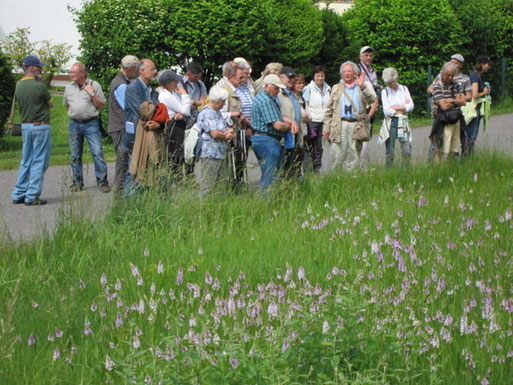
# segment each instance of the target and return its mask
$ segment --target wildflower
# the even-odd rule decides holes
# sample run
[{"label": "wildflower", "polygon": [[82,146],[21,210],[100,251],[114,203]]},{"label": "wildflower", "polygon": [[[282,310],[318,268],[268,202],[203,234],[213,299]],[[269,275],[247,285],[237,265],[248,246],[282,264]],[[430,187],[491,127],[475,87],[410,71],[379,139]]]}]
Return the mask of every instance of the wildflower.
[{"label": "wildflower", "polygon": [[298,269],[298,274],[297,272],[298,278],[299,280],[303,280],[305,277],[305,271],[303,267],[301,265]]},{"label": "wildflower", "polygon": [[62,338],[63,334],[63,333],[60,329],[56,328],[55,329],[55,336],[58,338]]},{"label": "wildflower", "polygon": [[135,265],[131,264],[130,267],[131,265],[131,271],[133,276],[136,277],[140,276],[140,274],[137,267]]},{"label": "wildflower", "polygon": [[116,328],[120,328],[123,324],[123,322],[122,317],[120,312],[117,312],[116,323]]},{"label": "wildflower", "polygon": [[177,276],[176,281],[178,285],[181,285],[183,282],[183,268],[179,268],[177,274]]},{"label": "wildflower", "polygon": [[474,175],[473,181],[477,183],[478,181],[478,175],[476,172]]},{"label": "wildflower", "polygon": [[102,286],[106,285],[107,283],[107,279],[105,273],[102,273],[100,283],[101,281]]},{"label": "wildflower", "polygon": [[89,336],[92,332],[90,328],[90,322],[87,320],[86,319],[84,326],[84,335]]},{"label": "wildflower", "polygon": [[284,341],[282,345],[282,352],[286,351],[289,347],[289,343],[286,341]]},{"label": "wildflower", "polygon": [[198,254],[201,255],[203,255],[203,249],[200,247],[198,250]]},{"label": "wildflower", "polygon": [[143,278],[140,276],[138,277],[137,278],[137,285],[139,286],[143,286],[144,282]]},{"label": "wildflower", "polygon": [[231,358],[230,359],[230,364],[232,369],[236,369],[238,367],[239,363],[237,358],[233,357]]},{"label": "wildflower", "polygon": [[215,278],[214,282],[212,286],[212,289],[215,290],[219,290],[220,286],[220,282],[218,278]]},{"label": "wildflower", "polygon": [[95,312],[97,309],[97,304],[94,302],[92,303],[90,308],[91,312]]},{"label": "wildflower", "polygon": [[148,375],[146,375],[145,379],[145,383],[152,383],[151,377]]},{"label": "wildflower", "polygon": [[32,307],[34,308],[36,308],[40,305],[36,302],[32,302]]},{"label": "wildflower", "polygon": [[53,353],[53,358],[52,356],[53,361],[56,361],[60,356],[60,352],[58,347],[57,346]]},{"label": "wildflower", "polygon": [[147,257],[150,255],[150,252],[148,248],[145,248],[144,252],[144,256]]},{"label": "wildflower", "polygon": [[106,356],[105,365],[105,369],[108,371],[112,371],[115,365],[115,364],[107,354]]},{"label": "wildflower", "polygon": [[36,338],[34,334],[31,334],[28,339],[27,344],[30,346],[35,344],[36,342]]},{"label": "wildflower", "polygon": [[205,283],[209,285],[211,285],[213,280],[212,277],[208,271],[207,271],[205,275]]},{"label": "wildflower", "polygon": [[270,317],[270,318],[279,316],[278,315],[278,307],[276,303],[274,302],[273,302],[269,304],[268,309],[268,313]]},{"label": "wildflower", "polygon": [[134,335],[132,344],[134,349],[138,349],[140,346],[140,341],[138,337]]},{"label": "wildflower", "polygon": [[164,269],[162,261],[159,260],[157,267],[157,270],[158,274],[162,274]]},{"label": "wildflower", "polygon": [[328,334],[330,330],[330,326],[328,322],[326,321],[323,322],[322,330],[322,334]]}]

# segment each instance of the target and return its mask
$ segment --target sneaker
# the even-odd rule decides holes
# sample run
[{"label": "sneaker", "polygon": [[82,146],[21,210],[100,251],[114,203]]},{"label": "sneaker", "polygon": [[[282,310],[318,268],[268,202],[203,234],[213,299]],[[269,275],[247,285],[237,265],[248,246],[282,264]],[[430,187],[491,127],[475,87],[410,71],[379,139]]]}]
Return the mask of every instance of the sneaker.
[{"label": "sneaker", "polygon": [[75,183],[73,184],[69,187],[71,192],[78,192],[82,191],[83,187],[78,184]]},{"label": "sneaker", "polygon": [[23,198],[16,199],[11,202],[16,205],[18,204],[22,204],[25,203],[25,197],[21,197]]},{"label": "sneaker", "polygon": [[100,184],[99,188],[102,193],[108,193],[112,190],[111,189],[108,183],[105,183],[101,185]]},{"label": "sneaker", "polygon": [[34,200],[35,201],[27,202],[23,203],[27,206],[36,206],[43,205],[47,204],[47,200],[41,199],[39,197]]}]

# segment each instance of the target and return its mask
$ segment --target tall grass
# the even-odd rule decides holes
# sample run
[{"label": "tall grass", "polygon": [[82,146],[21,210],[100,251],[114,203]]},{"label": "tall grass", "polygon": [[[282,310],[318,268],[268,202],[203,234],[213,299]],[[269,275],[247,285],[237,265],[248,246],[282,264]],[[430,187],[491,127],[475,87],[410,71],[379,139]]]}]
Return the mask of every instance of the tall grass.
[{"label": "tall grass", "polygon": [[284,184],[265,200],[255,195],[218,195],[200,203],[194,190],[184,189],[166,193],[151,192],[115,205],[103,221],[92,223],[73,216],[64,208],[57,233],[36,243],[15,245],[4,243],[0,264],[0,297],[6,300],[0,308],[0,383],[75,384],[106,383],[225,384],[497,384],[508,383],[513,376],[513,285],[512,204],[513,194],[513,159],[488,154],[460,164],[386,171],[381,169],[361,174],[335,173],[323,178],[312,177],[297,185]]}]

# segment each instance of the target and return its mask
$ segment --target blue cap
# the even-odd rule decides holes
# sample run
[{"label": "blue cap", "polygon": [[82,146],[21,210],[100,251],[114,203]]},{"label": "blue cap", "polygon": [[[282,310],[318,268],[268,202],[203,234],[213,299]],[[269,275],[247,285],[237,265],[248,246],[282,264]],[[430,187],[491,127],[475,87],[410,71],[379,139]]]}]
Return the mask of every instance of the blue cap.
[{"label": "blue cap", "polygon": [[37,57],[30,55],[31,56],[27,56],[23,61],[23,66],[27,67],[34,66],[43,67],[45,64],[40,61]]}]

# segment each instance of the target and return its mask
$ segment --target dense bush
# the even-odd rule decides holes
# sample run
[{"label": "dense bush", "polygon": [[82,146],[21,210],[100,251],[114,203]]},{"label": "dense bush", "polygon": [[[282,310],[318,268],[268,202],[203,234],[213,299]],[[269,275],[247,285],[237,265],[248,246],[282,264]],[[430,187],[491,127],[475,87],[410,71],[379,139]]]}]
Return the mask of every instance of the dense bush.
[{"label": "dense bush", "polygon": [[6,56],[0,50],[0,138],[4,133],[4,126],[9,116],[11,108],[11,105],[15,87],[15,81],[14,77],[12,73],[12,69],[10,65]]}]

